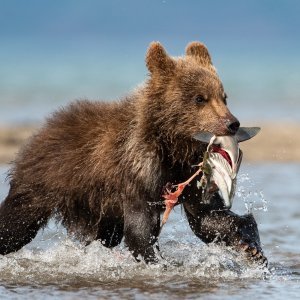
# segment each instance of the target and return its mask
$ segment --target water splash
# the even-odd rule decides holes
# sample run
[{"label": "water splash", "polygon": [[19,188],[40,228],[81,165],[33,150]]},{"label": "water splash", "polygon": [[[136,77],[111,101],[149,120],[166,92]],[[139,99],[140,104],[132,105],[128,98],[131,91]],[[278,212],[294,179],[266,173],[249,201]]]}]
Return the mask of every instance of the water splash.
[{"label": "water splash", "polygon": [[262,276],[266,273],[266,269],[250,263],[233,251],[214,245],[206,246],[200,242],[196,243],[179,242],[175,240],[164,240],[161,244],[161,253],[164,258],[156,265],[148,265],[136,262],[124,244],[112,249],[105,248],[100,242],[95,241],[86,248],[67,237],[58,241],[54,236],[50,249],[38,249],[34,247],[26,247],[18,252],[0,257],[1,282],[19,284],[40,284],[61,283],[68,284],[79,281],[83,284],[89,282],[109,282],[119,280],[138,280],[142,278],[166,280],[176,277],[183,279],[218,278],[232,279],[237,278],[257,278]]},{"label": "water splash", "polygon": [[250,213],[254,210],[261,210],[265,212],[268,210],[268,203],[266,199],[262,190],[257,190],[256,186],[257,186],[255,182],[250,178],[249,174],[246,173],[238,175],[238,181],[236,195],[237,197],[242,199],[244,202],[247,212]]}]

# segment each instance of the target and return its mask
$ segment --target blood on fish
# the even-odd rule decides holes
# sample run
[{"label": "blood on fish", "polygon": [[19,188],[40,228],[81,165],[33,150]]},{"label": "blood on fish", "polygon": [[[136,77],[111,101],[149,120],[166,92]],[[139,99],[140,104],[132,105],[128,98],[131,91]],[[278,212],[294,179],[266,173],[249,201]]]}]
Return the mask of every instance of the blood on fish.
[{"label": "blood on fish", "polygon": [[218,153],[223,156],[223,157],[230,165],[232,168],[232,163],[231,159],[229,155],[225,150],[221,148],[216,145],[212,145],[211,148],[212,146],[212,152],[214,152]]}]

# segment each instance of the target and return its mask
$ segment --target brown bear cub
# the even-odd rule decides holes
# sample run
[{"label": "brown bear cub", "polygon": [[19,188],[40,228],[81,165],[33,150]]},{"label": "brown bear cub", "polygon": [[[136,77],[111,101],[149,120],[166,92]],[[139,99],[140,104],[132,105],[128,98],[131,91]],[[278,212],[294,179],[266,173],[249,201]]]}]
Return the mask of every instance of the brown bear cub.
[{"label": "brown bear cub", "polygon": [[[163,187],[169,182],[174,184],[182,182],[193,174],[195,170],[192,166],[200,162],[207,145],[193,139],[194,135],[202,131],[208,131],[216,135],[235,134],[239,127],[239,122],[229,111],[226,104],[226,95],[206,47],[197,41],[187,45],[185,57],[171,58],[160,43],[154,42],[149,47],[146,58],[146,62],[150,75],[146,83],[131,95],[117,102],[103,102],[77,101],[55,112],[37,134],[33,136],[18,156],[10,172],[10,188],[8,196],[2,203],[0,209],[0,254],[6,254],[18,250],[33,239],[40,228],[44,226],[50,217],[57,215],[70,233],[87,243],[98,239],[107,247],[113,247],[119,244],[124,236],[126,245],[136,258],[141,257],[147,262],[157,262],[157,251],[154,250],[160,230],[160,216],[164,209],[162,195]],[[210,204],[201,202],[201,191],[197,188],[196,181],[187,187],[179,200],[183,205],[189,223],[194,233],[206,243],[215,242],[232,246],[247,252],[250,257],[265,261],[261,248],[257,225],[252,215],[239,216],[222,207],[222,202],[218,194],[213,195]]]}]

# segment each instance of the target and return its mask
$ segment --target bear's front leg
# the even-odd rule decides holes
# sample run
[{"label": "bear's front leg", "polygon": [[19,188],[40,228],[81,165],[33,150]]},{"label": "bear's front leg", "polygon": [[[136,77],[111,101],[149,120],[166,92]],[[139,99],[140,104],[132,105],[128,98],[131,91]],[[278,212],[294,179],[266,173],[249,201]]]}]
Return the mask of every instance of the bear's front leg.
[{"label": "bear's front leg", "polygon": [[232,246],[239,250],[246,252],[250,258],[257,260],[267,265],[267,259],[264,255],[261,246],[259,234],[256,222],[252,214],[240,216],[228,210],[197,209],[192,205],[186,203],[184,206],[188,221],[193,232],[202,240],[206,243],[216,242],[217,243],[224,243],[228,246]]},{"label": "bear's front leg", "polygon": [[158,260],[155,253],[154,246],[157,240],[159,234],[160,222],[160,212],[156,206],[150,206],[147,202],[137,201],[139,202],[132,201],[128,201],[124,203],[124,220],[125,218],[124,229],[125,243],[133,254],[133,255],[139,262],[139,258],[143,258],[146,263],[156,263]]}]

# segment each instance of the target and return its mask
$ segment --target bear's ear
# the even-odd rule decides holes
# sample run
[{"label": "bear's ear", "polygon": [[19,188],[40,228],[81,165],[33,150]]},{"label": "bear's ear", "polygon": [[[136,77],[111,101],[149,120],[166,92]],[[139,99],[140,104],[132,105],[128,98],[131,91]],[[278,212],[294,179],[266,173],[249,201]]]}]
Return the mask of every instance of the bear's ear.
[{"label": "bear's ear", "polygon": [[199,42],[192,42],[188,44],[186,48],[186,55],[189,56],[193,57],[198,63],[206,67],[212,66],[212,63],[210,55],[205,45]]},{"label": "bear's ear", "polygon": [[147,52],[146,59],[146,63],[147,67],[151,74],[170,75],[168,74],[172,73],[175,67],[175,62],[166,52],[163,46],[158,42],[152,42],[149,47]]}]

